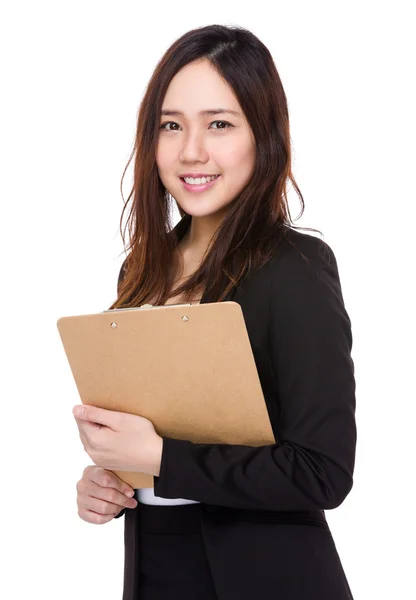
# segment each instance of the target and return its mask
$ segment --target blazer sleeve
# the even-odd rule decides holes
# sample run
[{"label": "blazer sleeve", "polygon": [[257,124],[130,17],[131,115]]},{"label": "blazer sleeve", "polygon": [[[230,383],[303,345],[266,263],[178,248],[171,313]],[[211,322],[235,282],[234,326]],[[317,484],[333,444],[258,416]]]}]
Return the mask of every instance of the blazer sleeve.
[{"label": "blazer sleeve", "polygon": [[[333,509],[341,504],[352,488],[356,444],[354,363],[351,356],[352,342],[351,323],[344,304],[336,259],[331,248],[320,239],[309,235],[312,258],[310,265],[295,251],[286,252],[273,266],[270,300],[269,328],[270,358],[276,383],[276,400],[279,404],[278,443],[259,447],[224,444],[204,444],[164,437],[160,474],[154,478],[155,495],[164,498],[183,498],[216,505],[247,509],[286,511]],[[324,245],[327,257],[320,251]]]}]

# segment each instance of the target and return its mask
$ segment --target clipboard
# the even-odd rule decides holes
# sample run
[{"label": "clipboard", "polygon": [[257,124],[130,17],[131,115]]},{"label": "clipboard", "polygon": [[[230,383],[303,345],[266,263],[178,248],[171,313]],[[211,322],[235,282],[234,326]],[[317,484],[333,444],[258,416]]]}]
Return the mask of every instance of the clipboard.
[{"label": "clipboard", "polygon": [[[254,447],[276,443],[274,437],[241,307],[233,301],[198,304],[144,305],[140,307],[106,310],[100,313],[61,317],[57,322],[57,327],[82,403],[107,409],[139,415],[151,420],[158,434],[166,437],[189,440],[195,443],[220,443],[249,445]],[[134,489],[154,487],[153,475],[137,472],[112,471]]]}]

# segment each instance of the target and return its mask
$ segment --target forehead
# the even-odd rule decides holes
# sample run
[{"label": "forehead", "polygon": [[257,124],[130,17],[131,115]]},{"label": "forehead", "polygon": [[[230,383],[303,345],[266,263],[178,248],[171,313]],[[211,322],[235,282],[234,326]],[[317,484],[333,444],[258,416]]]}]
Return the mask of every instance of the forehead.
[{"label": "forehead", "polygon": [[199,112],[209,109],[221,107],[237,112],[241,113],[241,108],[232,90],[228,84],[217,72],[206,59],[187,65],[176,74],[169,85],[162,104],[162,110],[181,111],[187,116],[202,116]]}]

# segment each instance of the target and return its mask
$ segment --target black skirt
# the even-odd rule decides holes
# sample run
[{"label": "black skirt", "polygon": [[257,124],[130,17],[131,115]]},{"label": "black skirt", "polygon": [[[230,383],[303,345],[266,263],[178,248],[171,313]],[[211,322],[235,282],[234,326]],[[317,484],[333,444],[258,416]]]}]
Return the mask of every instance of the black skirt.
[{"label": "black skirt", "polygon": [[212,576],[202,539],[201,528],[201,504],[192,504],[168,506],[140,504],[138,525],[139,535],[139,600],[217,600]]}]

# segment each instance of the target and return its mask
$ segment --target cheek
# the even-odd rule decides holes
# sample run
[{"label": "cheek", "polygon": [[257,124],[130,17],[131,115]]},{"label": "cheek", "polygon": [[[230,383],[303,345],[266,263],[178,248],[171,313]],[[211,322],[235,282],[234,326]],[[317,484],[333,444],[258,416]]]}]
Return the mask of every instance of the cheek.
[{"label": "cheek", "polygon": [[156,164],[158,169],[163,169],[163,152],[159,144],[156,149],[155,158]]},{"label": "cheek", "polygon": [[230,139],[231,144],[224,145],[219,154],[218,159],[218,164],[222,166],[226,170],[250,170],[255,160],[255,145],[246,131],[242,131],[232,140]]},{"label": "cheek", "polygon": [[162,184],[166,187],[167,183],[167,179],[169,171],[168,167],[161,153],[156,154],[156,163],[158,174]]},{"label": "cheek", "polygon": [[161,174],[166,174],[167,176],[171,172],[175,162],[175,159],[171,151],[166,148],[162,145],[159,145],[156,151],[156,164],[158,169]]},{"label": "cheek", "polygon": [[238,148],[225,154],[219,163],[224,170],[224,172],[238,172],[241,177],[245,178],[249,176],[253,170],[255,158],[254,151],[250,148],[245,149]]}]

